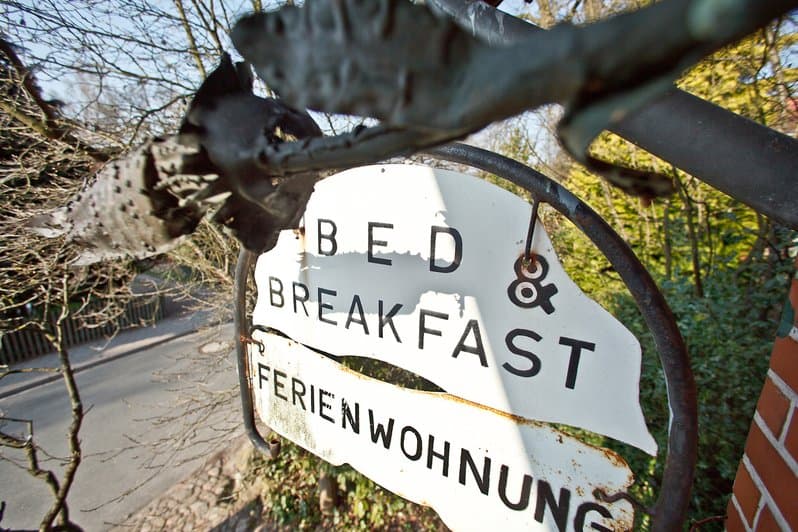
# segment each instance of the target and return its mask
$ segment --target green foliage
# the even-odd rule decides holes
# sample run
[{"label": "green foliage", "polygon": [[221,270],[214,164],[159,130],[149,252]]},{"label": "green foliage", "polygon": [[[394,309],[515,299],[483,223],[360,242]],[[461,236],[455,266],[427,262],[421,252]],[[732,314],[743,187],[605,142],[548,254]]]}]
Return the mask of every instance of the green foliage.
[{"label": "green foliage", "polygon": [[[281,452],[275,460],[267,461],[258,456],[249,472],[266,480],[265,501],[264,507],[269,511],[269,517],[277,526],[293,529],[371,530],[376,529],[407,530],[445,530],[437,515],[430,509],[409,502],[377,485],[348,466],[334,467],[290,442],[283,440]],[[329,515],[322,514],[319,504],[319,480],[322,474],[334,480],[338,494],[338,503]]]},{"label": "green foliage", "polygon": [[798,34],[785,32],[779,27],[763,30],[734,45],[717,52],[713,57],[699,64],[678,82],[680,88],[724,107],[736,113],[771,127],[782,127],[789,114],[788,102],[798,79],[798,70],[781,64],[781,53],[795,47]]},{"label": "green foliage", "polygon": [[[779,273],[757,285],[754,298],[745,297],[749,287],[746,277],[759,269],[756,264],[717,272],[706,280],[707,297],[696,298],[690,280],[680,277],[673,281],[662,281],[660,285],[673,311],[688,348],[698,393],[699,421],[699,452],[689,519],[694,520],[724,513],[734,478],[767,368],[777,323],[776,311],[783,302],[790,264],[786,260]],[[669,424],[664,382],[654,346],[640,315],[628,295],[620,294],[604,304],[641,339],[644,349],[640,396],[647,421],[663,451],[667,448],[665,429]],[[637,495],[650,502],[657,493],[657,478],[661,475],[663,460],[659,459],[653,469],[650,457],[611,445],[628,459],[638,479]]]}]

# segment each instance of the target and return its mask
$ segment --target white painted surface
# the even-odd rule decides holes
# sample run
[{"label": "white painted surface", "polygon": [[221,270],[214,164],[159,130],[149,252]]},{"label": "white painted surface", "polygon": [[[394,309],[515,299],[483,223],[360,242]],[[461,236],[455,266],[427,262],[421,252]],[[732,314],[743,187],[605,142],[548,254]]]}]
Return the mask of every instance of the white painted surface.
[{"label": "white painted surface", "polygon": [[[304,231],[283,231],[275,248],[259,258],[255,272],[259,296],[252,322],[277,329],[300,343],[336,355],[355,355],[379,359],[421,375],[453,395],[529,419],[568,424],[613,437],[655,455],[657,446],[647,429],[639,404],[640,345],[628,329],[576,287],[561,266],[541,223],[537,225],[533,249],[549,266],[544,277],[518,285],[514,264],[523,253],[531,207],[527,202],[496,186],[470,176],[418,166],[388,165],[352,169],[319,182],[304,215]],[[520,301],[535,300],[535,293],[549,294],[542,305],[524,308],[512,302],[510,293]],[[459,266],[453,265],[459,247]],[[461,239],[458,247],[452,227]],[[436,241],[433,253],[431,240],[434,233]]]},{"label": "white painted surface", "polygon": [[412,391],[359,375],[319,354],[283,337],[256,332],[254,337],[265,344],[265,354],[250,348],[252,386],[260,416],[272,429],[335,465],[348,463],[384,487],[412,501],[433,507],[452,530],[632,530],[633,511],[629,502],[600,503],[591,495],[597,486],[609,494],[624,491],[632,482],[632,474],[623,460],[614,453],[588,445],[543,424],[518,419],[496,411],[465,402],[447,394]]}]

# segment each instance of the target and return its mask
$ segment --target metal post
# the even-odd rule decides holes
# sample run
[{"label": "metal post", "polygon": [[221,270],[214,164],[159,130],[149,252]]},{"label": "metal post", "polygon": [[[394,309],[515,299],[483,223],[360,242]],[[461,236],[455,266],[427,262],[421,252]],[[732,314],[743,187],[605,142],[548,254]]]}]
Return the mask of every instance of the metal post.
[{"label": "metal post", "polygon": [[255,422],[255,413],[250,388],[249,370],[247,352],[247,346],[244,339],[249,337],[248,322],[246,314],[246,291],[247,277],[254,260],[254,255],[242,247],[236,267],[235,274],[234,299],[235,303],[234,318],[234,328],[236,336],[236,349],[240,396],[246,433],[253,444],[263,455],[270,459],[275,458],[279,451],[279,445],[267,442],[257,429]]}]

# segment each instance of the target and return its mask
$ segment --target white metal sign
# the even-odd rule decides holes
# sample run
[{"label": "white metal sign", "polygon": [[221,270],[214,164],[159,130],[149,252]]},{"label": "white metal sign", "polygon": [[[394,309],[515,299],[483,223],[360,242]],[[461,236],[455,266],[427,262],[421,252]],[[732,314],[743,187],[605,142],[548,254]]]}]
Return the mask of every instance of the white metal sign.
[{"label": "white metal sign", "polygon": [[625,491],[634,479],[624,460],[610,451],[593,447],[543,424],[519,419],[445,394],[408,390],[354,373],[330,359],[282,337],[256,332],[254,338],[265,346],[265,356],[256,348],[250,348],[250,373],[258,411],[269,427],[335,465],[348,463],[384,487],[408,499],[434,508],[447,525],[455,530],[632,530],[633,509],[627,500],[608,504],[593,496],[596,487],[609,495]]},{"label": "white metal sign", "polygon": [[352,169],[319,182],[308,204],[301,230],[282,232],[275,248],[258,259],[255,276],[259,295],[252,322],[276,329],[302,344],[336,355],[355,355],[379,359],[421,375],[453,395],[524,418],[573,425],[621,440],[654,455],[657,447],[647,429],[638,401],[641,349],[635,337],[611,315],[580,291],[562,268],[542,224],[537,224],[533,246],[535,265],[525,268],[521,262],[531,210],[529,203],[496,186],[470,176],[418,166],[386,165]]}]

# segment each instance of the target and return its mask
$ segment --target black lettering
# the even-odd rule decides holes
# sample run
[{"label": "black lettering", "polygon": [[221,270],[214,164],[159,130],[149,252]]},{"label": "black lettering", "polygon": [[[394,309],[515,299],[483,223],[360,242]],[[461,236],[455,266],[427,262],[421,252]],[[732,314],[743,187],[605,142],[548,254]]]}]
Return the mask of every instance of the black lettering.
[{"label": "black lettering", "polygon": [[390,266],[392,262],[390,259],[375,257],[373,253],[373,247],[377,246],[382,247],[387,246],[387,241],[375,240],[373,232],[374,228],[378,228],[393,229],[393,224],[374,222],[368,222],[368,247],[367,258],[368,262]]},{"label": "black lettering", "polygon": [[459,475],[459,483],[466,486],[466,466],[468,466],[480,492],[485,495],[489,495],[491,459],[485,455],[483,462],[482,473],[480,475],[469,451],[461,448]]},{"label": "black lettering", "polygon": [[[306,388],[304,383],[300,380],[292,376],[292,403],[295,407],[298,401],[300,404],[302,409],[305,410],[304,396],[306,392]],[[301,387],[301,391],[296,390],[299,387]]]},{"label": "black lettering", "polygon": [[590,351],[595,351],[595,343],[586,342],[566,337],[561,337],[559,341],[560,345],[570,346],[571,350],[565,386],[570,389],[574,389],[576,381],[582,348]]},{"label": "black lettering", "polygon": [[327,396],[334,399],[334,394],[323,389],[319,389],[319,416],[328,421],[335,424],[335,420],[331,417],[325,414],[325,408],[329,410],[333,405],[324,401],[324,397]]},{"label": "black lettering", "polygon": [[508,499],[507,492],[507,479],[509,472],[509,467],[503,464],[500,469],[499,488],[499,495],[503,503],[512,510],[521,511],[528,507],[532,482],[533,480],[531,476],[524,473],[520,496],[518,502],[512,502]]},{"label": "black lettering", "polygon": [[[349,311],[347,320],[345,325],[345,329],[349,329],[351,323],[356,323],[362,326],[365,334],[368,335],[369,333],[361,301],[359,295],[354,295]],[[355,318],[354,315],[356,309],[360,318]]]},{"label": "black lettering", "polygon": [[312,383],[310,386],[310,391],[311,407],[310,409],[311,413],[315,413],[315,387]]},{"label": "black lettering", "polygon": [[[281,308],[284,304],[284,298],[282,294],[283,289],[283,285],[281,280],[275,277],[269,276],[269,284],[270,302],[273,307]],[[275,298],[279,298],[279,302],[275,302]],[[275,290],[275,281],[278,287]]]},{"label": "black lettering", "polygon": [[402,308],[402,304],[395,304],[387,314],[383,316],[383,300],[378,300],[378,312],[379,322],[378,333],[380,338],[383,338],[383,331],[386,324],[390,326],[392,332],[397,342],[402,343],[394,325],[393,318],[398,312]]},{"label": "black lettering", "polygon": [[442,470],[442,474],[444,477],[448,477],[449,464],[450,444],[449,442],[444,440],[443,452],[439,453],[434,450],[434,437],[430,434],[428,438],[427,458],[426,465],[428,469],[432,470],[433,459],[437,458],[441,459],[443,463]]},{"label": "black lettering", "polygon": [[[421,434],[417,430],[410,426],[406,426],[401,430],[400,445],[403,454],[409,459],[415,461],[419,460],[423,453]],[[415,440],[415,451],[410,454],[406,448],[406,435],[410,433],[414,434]]]},{"label": "black lettering", "polygon": [[342,428],[346,429],[347,425],[347,419],[354,433],[359,434],[360,430],[359,402],[354,404],[354,417],[348,402],[343,398],[341,402],[342,418]]},{"label": "black lettering", "polygon": [[[462,258],[463,244],[461,235],[457,230],[451,227],[437,226],[432,226],[430,240],[430,271],[442,273],[450,273],[454,271],[460,266]],[[436,250],[437,236],[440,232],[448,234],[453,238],[455,246],[454,255],[452,262],[445,266],[440,266],[436,264]]]},{"label": "black lettering", "polygon": [[544,514],[547,506],[551,509],[550,510],[559,531],[561,532],[566,531],[571,493],[567,488],[561,488],[558,500],[554,500],[554,495],[551,487],[549,483],[539,479],[537,489],[537,497],[534,517],[539,523],[543,523]]},{"label": "black lettering", "polygon": [[427,328],[426,325],[426,317],[429,316],[444,320],[448,320],[448,314],[428,310],[421,308],[419,316],[419,338],[418,345],[419,349],[424,349],[424,335],[428,333],[435,336],[440,336],[442,335],[441,331]]},{"label": "black lettering", "polygon": [[[583,532],[586,518],[588,513],[592,511],[599,513],[602,517],[612,519],[611,513],[604,507],[598,504],[591,502],[585,502],[578,507],[575,515],[574,524],[575,532]],[[602,532],[611,532],[613,530],[597,523],[593,522],[589,525],[593,529]]]},{"label": "black lettering", "polygon": [[[337,242],[335,238],[337,231],[337,226],[332,220],[326,219],[318,219],[317,223],[318,235],[317,250],[319,255],[332,256],[336,254],[337,250]],[[330,244],[330,250],[322,250],[322,240],[327,240]],[[331,228],[329,233],[323,233],[322,228],[322,224],[328,224]]]},{"label": "black lettering", "polygon": [[337,292],[334,290],[330,290],[322,288],[317,288],[318,314],[318,320],[332,325],[337,325],[337,322],[331,319],[323,317],[323,309],[333,310],[333,306],[327,303],[323,303],[323,296],[326,295],[336,296]]},{"label": "black lettering", "polygon": [[273,381],[274,395],[279,398],[283,400],[288,401],[288,397],[280,394],[279,390],[285,387],[285,384],[280,380],[288,376],[283,372],[278,370],[274,370],[274,377]]},{"label": "black lettering", "polygon": [[[476,319],[471,319],[467,324],[459,341],[453,352],[452,357],[456,359],[461,352],[465,352],[478,355],[480,359],[480,364],[484,367],[488,367],[488,363],[485,354],[478,322]],[[465,345],[466,339],[471,331],[473,331],[474,337],[476,343],[475,347]]]},{"label": "black lettering", "polygon": [[[293,282],[292,286],[293,296],[293,310],[296,314],[298,311],[297,302],[301,303],[303,309],[307,317],[309,317],[309,314],[305,304],[309,299],[309,291],[306,285],[298,282]],[[297,292],[297,288],[301,288],[304,292],[304,296],[299,296]]]},{"label": "black lettering", "polygon": [[374,414],[372,409],[369,409],[369,413],[370,433],[372,442],[376,444],[380,439],[385,449],[389,449],[391,443],[394,424],[394,418],[389,418],[387,426],[387,430],[381,423],[375,423]]},{"label": "black lettering", "polygon": [[543,338],[533,331],[524,329],[514,329],[506,335],[505,342],[508,349],[511,353],[518,355],[527,359],[531,362],[531,367],[524,369],[519,369],[512,366],[509,362],[505,362],[502,367],[509,372],[520,377],[531,377],[537,375],[541,368],[541,361],[539,357],[530,351],[521,348],[515,345],[514,340],[519,336],[527,337],[535,341],[539,341]]},{"label": "black lettering", "polygon": [[258,388],[261,389],[263,388],[263,383],[264,381],[268,382],[268,376],[264,374],[264,369],[267,375],[270,371],[270,367],[265,365],[261,363],[258,363],[258,373],[259,379]]}]

